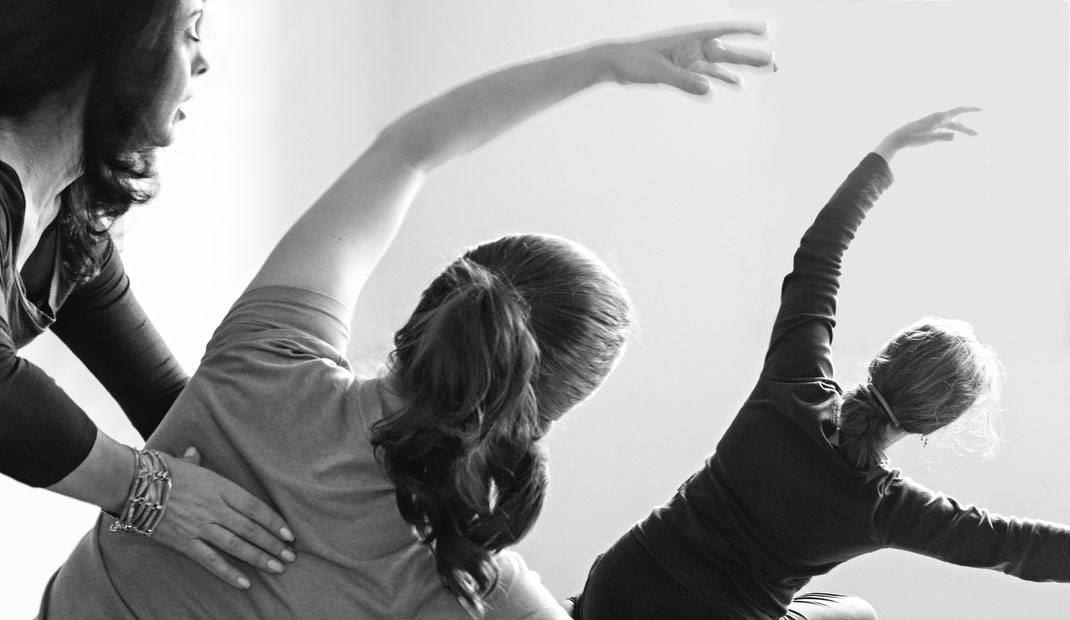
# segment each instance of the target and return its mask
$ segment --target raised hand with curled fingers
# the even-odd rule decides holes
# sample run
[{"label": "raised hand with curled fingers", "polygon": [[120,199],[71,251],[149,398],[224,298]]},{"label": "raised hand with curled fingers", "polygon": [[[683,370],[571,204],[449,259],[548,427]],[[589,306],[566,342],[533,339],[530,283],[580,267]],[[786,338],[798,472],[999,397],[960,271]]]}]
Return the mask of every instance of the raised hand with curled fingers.
[{"label": "raised hand with curled fingers", "polygon": [[888,161],[902,148],[928,145],[937,142],[950,141],[954,139],[956,132],[975,137],[978,133],[955,119],[963,113],[982,111],[979,107],[962,106],[945,111],[936,112],[902,126],[886,136],[874,151]]},{"label": "raised hand with curled fingers", "polygon": [[767,32],[767,24],[760,22],[723,22],[689,27],[638,38],[608,42],[613,80],[623,84],[665,84],[694,95],[706,95],[710,90],[709,77],[729,84],[742,85],[742,78],[723,65],[742,65],[754,67],[776,67],[773,53],[762,49],[727,44],[719,40],[724,36],[745,34],[764,36]]}]

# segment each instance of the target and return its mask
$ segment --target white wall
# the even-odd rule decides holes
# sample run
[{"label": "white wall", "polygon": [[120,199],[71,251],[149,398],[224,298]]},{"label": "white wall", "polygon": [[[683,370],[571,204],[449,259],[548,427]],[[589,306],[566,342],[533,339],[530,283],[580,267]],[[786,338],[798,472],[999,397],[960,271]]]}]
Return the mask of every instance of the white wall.
[{"label": "white wall", "polygon": [[[558,233],[586,243],[617,267],[631,290],[643,322],[624,360],[598,396],[570,415],[551,437],[553,488],[541,522],[520,549],[557,596],[578,592],[592,560],[701,464],[754,383],[776,306],[779,283],[801,233],[847,172],[888,130],[930,111],[965,104],[986,108],[969,120],[983,135],[902,154],[895,162],[896,184],[872,214],[846,260],[837,348],[841,379],[849,382],[892,331],[926,313],[968,319],[1007,365],[1003,454],[993,462],[944,454],[912,444],[897,448],[893,460],[918,481],[1002,513],[1070,522],[1065,384],[1070,373],[1070,253],[1067,4],[1055,1],[976,6],[967,2],[762,2],[550,0],[534,3],[417,0],[260,3],[244,0],[209,4],[208,51],[214,66],[163,164],[164,190],[128,227],[124,257],[143,305],[190,372],[212,329],[286,226],[396,112],[494,65],[594,37],[634,34],[690,22],[757,16],[770,20],[781,72],[771,76],[748,73],[745,92],[719,89],[714,101],[699,102],[668,90],[600,87],[527,124],[492,146],[456,162],[431,179],[360,303],[350,354],[356,360],[382,357],[425,283],[461,248],[503,232],[529,230]],[[854,592],[872,601],[884,618],[1060,617],[1070,599],[1070,586],[1026,583],[998,574],[955,567],[887,550],[853,561],[811,584],[814,589]],[[2,573],[5,615],[32,616],[42,585],[92,519],[93,509],[3,480],[1,522],[19,541]],[[136,442],[115,405],[53,340],[44,340],[26,352],[55,376],[109,433]]]},{"label": "white wall", "polygon": [[[1070,521],[1066,452],[1057,442],[1070,436],[1064,399],[1057,395],[1068,376],[1066,269],[1068,252],[1067,17],[1065,4],[1048,3],[1014,11],[964,3],[841,2],[791,3],[806,7],[766,10],[782,71],[774,76],[748,74],[744,93],[720,91],[714,103],[698,103],[674,92],[600,88],[530,123],[490,147],[454,164],[430,181],[380,274],[413,290],[390,311],[397,326],[448,237],[459,245],[511,230],[550,230],[581,240],[618,264],[641,314],[642,327],[620,367],[596,398],[574,413],[551,435],[553,487],[542,521],[520,549],[559,597],[578,590],[594,557],[674,490],[704,459],[753,385],[776,309],[778,288],[799,238],[815,213],[856,162],[890,129],[931,111],[963,104],[986,109],[969,119],[982,136],[904,153],[894,162],[898,181],[866,223],[847,259],[836,353],[844,382],[856,378],[864,362],[898,328],[928,313],[967,319],[1003,356],[1008,372],[1003,455],[994,462],[937,453],[913,443],[899,448],[893,459],[921,482],[999,512]],[[399,2],[395,39],[408,42],[397,55],[399,109],[466,76],[509,59],[595,36],[636,33],[682,23],[739,16],[723,3],[690,1],[505,3],[489,1],[456,3]],[[884,618],[1061,617],[1070,599],[1070,586],[1029,584],[995,573],[950,566],[889,550],[851,563],[814,582],[812,588],[858,593],[872,601]],[[367,297],[389,294],[385,284]]]}]

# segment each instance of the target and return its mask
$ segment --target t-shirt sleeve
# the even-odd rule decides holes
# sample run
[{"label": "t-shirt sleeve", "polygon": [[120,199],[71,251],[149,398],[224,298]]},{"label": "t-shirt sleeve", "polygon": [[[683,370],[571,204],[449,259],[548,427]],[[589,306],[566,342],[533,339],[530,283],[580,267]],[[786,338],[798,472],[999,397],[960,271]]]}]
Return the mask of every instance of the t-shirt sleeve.
[{"label": "t-shirt sleeve", "polygon": [[[0,274],[0,472],[25,484],[38,487],[46,487],[58,482],[81,464],[91,450],[96,438],[96,427],[88,417],[51,378],[35,365],[19,357],[12,334],[12,327],[8,313],[8,297],[12,283]],[[6,205],[0,202],[0,269],[10,274],[12,257],[7,252],[11,223]],[[0,190],[0,201],[4,201],[4,192]]]},{"label": "t-shirt sleeve", "polygon": [[108,239],[102,247],[100,273],[92,279],[75,287],[59,310],[52,330],[84,364],[116,400],[142,437],[147,438],[153,433],[189,379],[134,296],[127,274],[112,241]]},{"label": "t-shirt sleeve", "polygon": [[766,379],[833,379],[832,351],[831,347],[842,258],[867,212],[892,181],[892,174],[885,160],[875,153],[869,153],[847,178],[820,212],[802,239],[793,261],[793,269],[783,281],[780,309],[774,325],[762,375]]},{"label": "t-shirt sleeve", "polygon": [[875,523],[884,545],[921,554],[958,565],[996,570],[1029,581],[1070,582],[1070,527],[1041,520],[1002,516],[972,505],[963,505],[951,497],[930,490],[906,478],[896,478],[890,484],[875,516]]},{"label": "t-shirt sleeve", "polygon": [[266,286],[251,289],[245,292],[231,308],[209,342],[206,352],[206,358],[229,346],[255,339],[283,335],[290,337],[307,338],[325,343],[343,356],[349,339],[348,309],[342,303],[329,296],[310,290],[286,286]]},{"label": "t-shirt sleeve", "polygon": [[521,556],[515,552],[506,550],[497,554],[494,560],[499,572],[498,586],[487,599],[488,607],[486,618],[496,620],[568,620],[569,616],[543,584],[538,574],[530,570]]}]

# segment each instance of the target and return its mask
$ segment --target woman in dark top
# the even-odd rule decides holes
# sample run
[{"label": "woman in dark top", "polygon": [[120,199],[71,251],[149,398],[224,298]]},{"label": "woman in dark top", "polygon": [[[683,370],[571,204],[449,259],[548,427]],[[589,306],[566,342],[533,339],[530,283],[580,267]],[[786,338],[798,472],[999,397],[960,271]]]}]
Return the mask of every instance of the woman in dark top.
[{"label": "woman in dark top", "polygon": [[991,418],[1000,379],[999,364],[991,351],[979,343],[966,323],[936,318],[923,319],[894,336],[868,367],[868,380],[843,392],[833,378],[831,347],[841,258],[868,210],[893,179],[887,163],[900,148],[953,139],[954,132],[974,133],[954,119],[968,107],[926,116],[895,131],[861,162],[818,215],[795,254],[793,271],[784,279],[780,308],[759,382],[703,467],[683,484],[675,496],[618,540],[593,566],[574,613],[584,619],[675,618],[875,618],[870,605],[854,597],[819,594],[796,596],[809,580],[854,557],[883,548],[905,549],[964,566],[989,568],[1032,581],[1070,581],[1070,527],[1040,521],[1002,517],[929,490],[885,466],[884,450],[907,434],[929,434],[961,418],[993,443]]},{"label": "woman in dark top", "polygon": [[[154,149],[171,143],[173,124],[185,116],[177,107],[190,96],[192,78],[207,71],[197,32],[202,10],[202,0],[112,0],[93,2],[58,0],[0,0],[0,295],[0,472],[21,482],[89,502],[113,513],[123,512],[135,472],[136,453],[101,433],[84,413],[42,370],[18,356],[19,350],[50,327],[114,396],[143,438],[151,435],[188,379],[136,301],[107,229],[113,220],[151,196]],[[283,541],[285,524],[273,511],[235,485],[196,465],[196,455],[182,461],[169,461],[174,486],[153,538],[196,559],[207,569],[238,587],[242,578],[208,543],[256,566],[281,573],[282,565],[269,554],[293,560]]]}]

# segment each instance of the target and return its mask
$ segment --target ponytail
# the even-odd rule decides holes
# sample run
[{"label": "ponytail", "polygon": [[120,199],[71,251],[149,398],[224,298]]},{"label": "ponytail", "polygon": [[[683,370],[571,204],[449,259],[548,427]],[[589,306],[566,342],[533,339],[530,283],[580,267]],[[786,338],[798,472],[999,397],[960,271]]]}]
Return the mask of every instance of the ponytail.
[{"label": "ponytail", "polygon": [[864,469],[880,464],[884,459],[883,451],[886,441],[889,419],[887,415],[866,385],[862,384],[853,386],[846,392],[842,406],[839,426],[841,439],[840,446],[850,464],[855,468]]},{"label": "ponytail", "polygon": [[536,442],[547,428],[540,420],[533,384],[539,372],[539,347],[529,326],[529,307],[509,284],[477,263],[460,258],[427,290],[411,320],[396,334],[392,368],[406,404],[401,411],[375,425],[373,444],[395,486],[399,511],[435,553],[438,570],[446,586],[472,608],[482,610],[481,598],[494,588],[497,576],[489,555],[516,542],[528,532],[540,512],[548,483],[545,458]]},{"label": "ponytail", "polygon": [[548,234],[508,235],[470,249],[429,285],[408,322],[395,335],[390,371],[403,406],[374,426],[372,442],[385,471],[395,485],[399,512],[433,551],[442,582],[470,609],[481,613],[485,596],[496,586],[497,574],[490,555],[519,541],[529,532],[541,511],[548,486],[547,460],[539,442],[554,421],[591,395],[610,372],[623,349],[631,321],[631,307],[623,286],[601,260],[581,245]]}]

